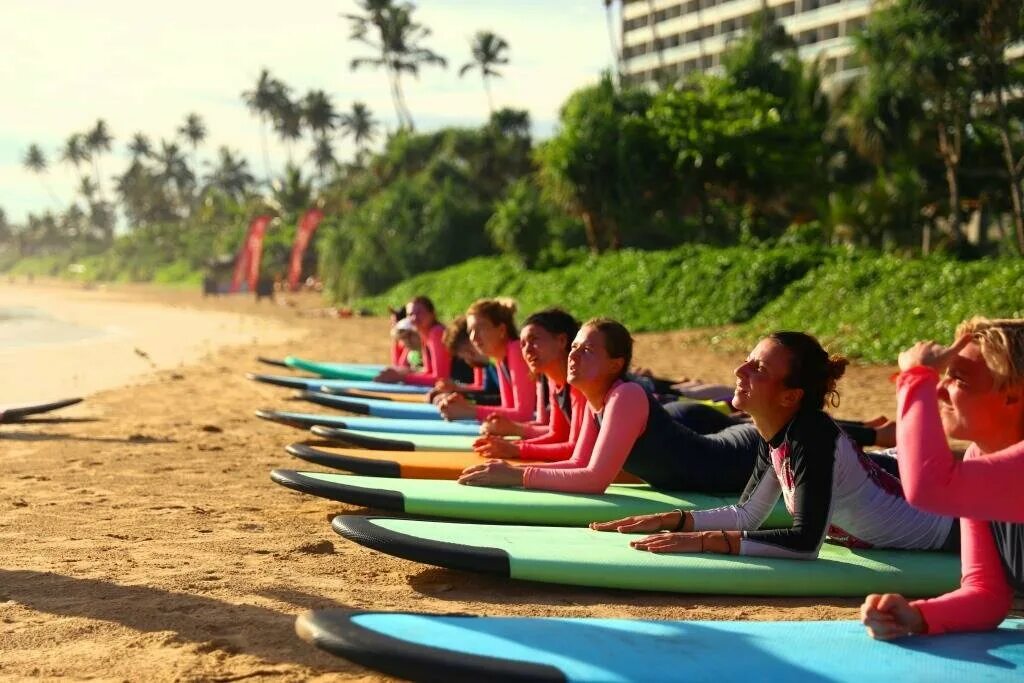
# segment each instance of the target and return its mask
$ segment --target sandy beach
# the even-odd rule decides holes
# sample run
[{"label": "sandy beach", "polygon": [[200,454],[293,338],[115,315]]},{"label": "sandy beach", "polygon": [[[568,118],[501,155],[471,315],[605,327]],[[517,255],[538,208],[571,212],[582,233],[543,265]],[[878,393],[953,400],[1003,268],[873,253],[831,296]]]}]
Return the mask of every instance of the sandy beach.
[{"label": "sandy beach", "polygon": [[[0,456],[5,476],[0,491],[0,677],[7,679],[191,680],[380,680],[374,673],[316,651],[293,635],[294,616],[307,609],[334,606],[483,614],[711,619],[853,619],[859,600],[713,597],[574,588],[510,581],[429,567],[379,554],[342,540],[328,527],[329,518],[355,509],[290,491],[269,482],[269,469],[301,464],[285,453],[284,445],[304,438],[303,432],[253,418],[254,408],[321,409],[290,399],[290,391],[245,380],[246,371],[266,371],[255,356],[281,357],[289,353],[340,361],[383,362],[387,359],[387,321],[380,319],[336,319],[313,315],[323,304],[312,295],[294,298],[290,307],[239,299],[202,300],[197,292],[124,287],[92,291],[40,285],[15,288],[0,284],[0,306],[31,306],[107,334],[63,344],[0,350],[0,403],[77,394],[88,395],[86,402],[46,420],[0,426]],[[635,361],[665,375],[728,382],[739,356],[710,351],[691,332],[641,335]],[[854,367],[842,384],[841,417],[862,418],[892,413],[895,402],[889,367]]]}]

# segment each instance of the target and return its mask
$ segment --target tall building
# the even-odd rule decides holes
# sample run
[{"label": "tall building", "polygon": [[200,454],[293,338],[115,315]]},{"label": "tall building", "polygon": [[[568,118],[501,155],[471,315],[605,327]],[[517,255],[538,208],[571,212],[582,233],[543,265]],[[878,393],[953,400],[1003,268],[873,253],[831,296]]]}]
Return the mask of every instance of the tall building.
[{"label": "tall building", "polygon": [[718,68],[727,45],[750,26],[756,14],[769,7],[779,22],[796,41],[801,58],[809,60],[821,57],[826,77],[842,76],[856,69],[850,36],[863,25],[871,8],[872,0],[623,0],[622,16],[623,80],[632,85],[658,82],[661,77],[675,78],[697,71],[712,71]]}]

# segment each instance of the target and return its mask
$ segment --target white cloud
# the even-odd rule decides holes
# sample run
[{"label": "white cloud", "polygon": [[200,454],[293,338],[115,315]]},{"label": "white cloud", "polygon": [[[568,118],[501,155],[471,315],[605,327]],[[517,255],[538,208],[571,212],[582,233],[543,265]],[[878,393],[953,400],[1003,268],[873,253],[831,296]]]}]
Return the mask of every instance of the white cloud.
[{"label": "white cloud", "polygon": [[[88,128],[99,118],[105,119],[116,137],[114,156],[103,161],[105,178],[124,167],[124,143],[137,130],[155,139],[172,136],[188,112],[198,112],[206,121],[210,135],[201,158],[222,144],[243,152],[258,175],[263,173],[259,126],[241,102],[240,93],[251,86],[264,66],[299,92],[318,87],[330,93],[338,109],[347,109],[353,100],[362,100],[390,127],[395,118],[383,73],[371,70],[349,71],[349,61],[369,50],[348,40],[348,23],[339,14],[357,10],[353,0],[252,1],[182,0],[169,4],[124,0],[3,0],[0,4],[0,42],[5,48],[5,60],[0,63],[0,86],[7,102],[0,110],[0,205],[15,222],[53,204],[37,179],[20,166],[26,147],[37,141],[52,158],[68,134]],[[469,39],[477,29],[493,30],[509,42],[511,63],[493,85],[496,105],[529,109],[541,137],[551,131],[561,103],[571,91],[595,79],[610,61],[602,0],[419,0],[416,18],[434,31],[425,44],[450,59],[447,71],[430,68],[405,84],[408,103],[422,130],[448,124],[475,125],[486,117],[486,101],[478,75],[457,76],[458,67],[469,58]],[[50,183],[62,200],[71,196],[78,180],[67,165],[54,164]],[[272,144],[272,163],[281,163],[285,155],[280,145]],[[340,156],[351,154],[351,146],[338,144]]]}]

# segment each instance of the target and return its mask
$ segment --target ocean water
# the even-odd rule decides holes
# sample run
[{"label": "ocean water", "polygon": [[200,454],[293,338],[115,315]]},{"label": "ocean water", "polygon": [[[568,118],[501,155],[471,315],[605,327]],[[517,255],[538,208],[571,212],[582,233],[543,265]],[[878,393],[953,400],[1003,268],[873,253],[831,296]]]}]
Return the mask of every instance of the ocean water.
[{"label": "ocean water", "polygon": [[107,334],[104,330],[83,326],[58,319],[39,309],[27,307],[0,307],[0,351],[52,344],[61,344],[94,338]]}]

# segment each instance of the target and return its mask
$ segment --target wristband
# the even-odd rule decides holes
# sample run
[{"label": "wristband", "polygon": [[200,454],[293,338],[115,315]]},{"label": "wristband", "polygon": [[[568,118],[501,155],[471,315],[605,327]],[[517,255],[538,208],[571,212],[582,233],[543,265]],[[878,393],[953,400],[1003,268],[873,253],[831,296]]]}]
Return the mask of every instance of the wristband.
[{"label": "wristband", "polygon": [[673,511],[680,513],[680,518],[678,522],[675,527],[671,531],[678,532],[684,531],[684,529],[687,518],[688,513],[679,509]]}]

